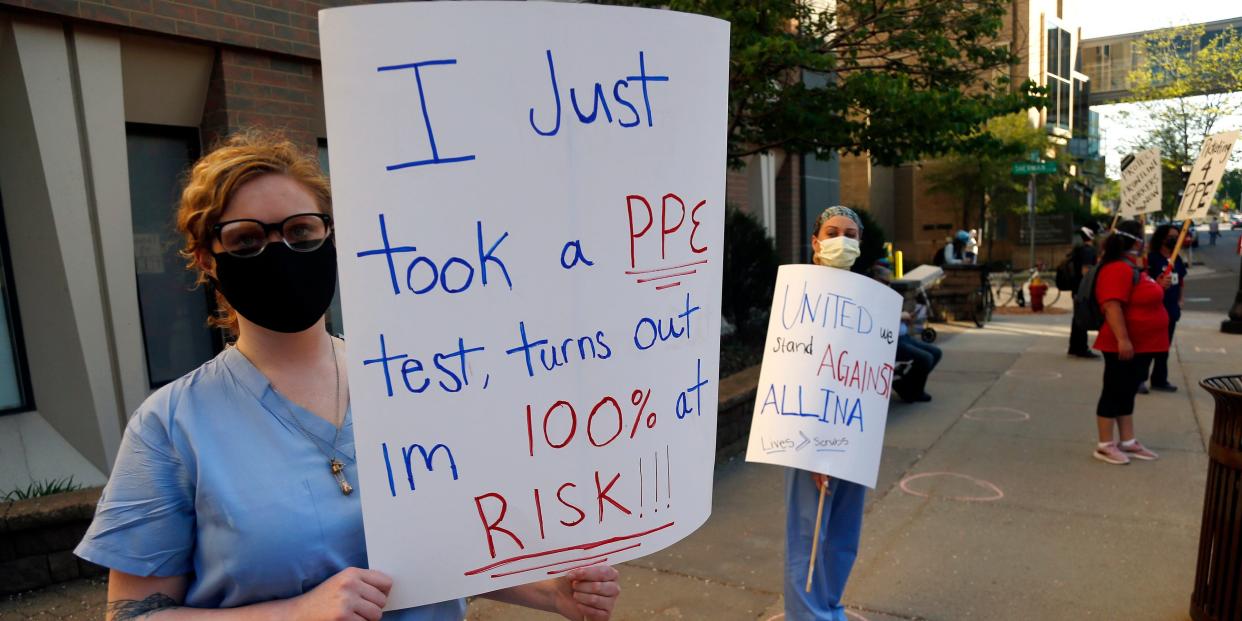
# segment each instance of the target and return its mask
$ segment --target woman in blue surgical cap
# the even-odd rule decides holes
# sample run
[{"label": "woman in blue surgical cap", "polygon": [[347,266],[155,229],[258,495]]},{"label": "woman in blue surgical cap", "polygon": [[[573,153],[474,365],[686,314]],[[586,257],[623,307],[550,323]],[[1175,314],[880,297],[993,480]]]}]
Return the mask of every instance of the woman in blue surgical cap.
[{"label": "woman in blue surgical cap", "polygon": [[[787,515],[785,585],[785,617],[787,621],[847,621],[841,597],[857,554],[865,496],[865,486],[792,467],[786,473]],[[835,206],[827,209],[818,217],[812,241],[813,263],[849,271],[860,254],[860,241],[863,227],[859,216],[847,207]],[[810,592],[805,589],[813,537],[818,539],[818,551]],[[828,486],[821,528],[816,533],[815,526],[820,490],[824,486]]]}]

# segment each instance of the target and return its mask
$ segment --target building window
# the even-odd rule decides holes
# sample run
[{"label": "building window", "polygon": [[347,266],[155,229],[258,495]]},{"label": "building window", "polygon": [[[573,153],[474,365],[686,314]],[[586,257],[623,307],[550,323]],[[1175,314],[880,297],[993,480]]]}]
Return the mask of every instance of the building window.
[{"label": "building window", "polygon": [[1055,26],[1047,29],[1047,42],[1046,71],[1050,74],[1058,74],[1058,63],[1060,56],[1060,39],[1057,35],[1058,30]]},{"label": "building window", "polygon": [[1059,53],[1059,71],[1055,72],[1062,78],[1070,78],[1072,69],[1071,57],[1073,52],[1072,37],[1067,30],[1058,29],[1060,38]]},{"label": "building window", "polygon": [[150,386],[155,388],[171,382],[213,357],[224,346],[220,333],[205,324],[214,308],[214,302],[207,288],[194,286],[195,277],[178,253],[183,241],[174,228],[182,176],[199,155],[198,129],[127,123],[127,143],[136,277]]},{"label": "building window", "polygon": [[13,278],[6,231],[3,220],[3,206],[0,202],[0,415],[29,410],[34,408],[18,308],[12,284]]}]

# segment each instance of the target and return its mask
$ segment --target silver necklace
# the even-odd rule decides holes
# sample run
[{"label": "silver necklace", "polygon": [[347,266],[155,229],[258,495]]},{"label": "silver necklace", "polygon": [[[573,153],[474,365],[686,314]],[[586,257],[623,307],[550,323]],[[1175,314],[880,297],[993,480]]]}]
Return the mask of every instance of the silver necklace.
[{"label": "silver necklace", "polygon": [[[344,473],[344,463],[337,458],[335,454],[341,452],[337,447],[341,428],[344,422],[343,416],[338,425],[334,423],[336,430],[331,445],[331,452],[325,452],[321,445],[321,440],[309,432],[298,419],[296,413],[290,411],[290,417],[301,433],[328,459],[328,463],[332,476],[337,482],[343,495],[349,495],[354,490],[347,480]],[[334,416],[339,412],[340,398],[340,375],[339,362],[335,350],[335,339],[329,335],[335,373]]]}]

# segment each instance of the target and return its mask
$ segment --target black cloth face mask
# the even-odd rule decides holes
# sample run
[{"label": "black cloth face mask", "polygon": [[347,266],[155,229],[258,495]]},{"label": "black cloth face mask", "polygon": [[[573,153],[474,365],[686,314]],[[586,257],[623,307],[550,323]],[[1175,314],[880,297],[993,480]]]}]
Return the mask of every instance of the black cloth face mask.
[{"label": "black cloth face mask", "polygon": [[242,317],[264,328],[281,333],[296,333],[310,328],[325,314],[334,297],[337,275],[337,260],[333,241],[331,237],[317,249],[307,252],[296,252],[280,242],[270,243],[258,256],[246,258],[237,257],[224,252],[215,254],[217,286],[228,302]]}]

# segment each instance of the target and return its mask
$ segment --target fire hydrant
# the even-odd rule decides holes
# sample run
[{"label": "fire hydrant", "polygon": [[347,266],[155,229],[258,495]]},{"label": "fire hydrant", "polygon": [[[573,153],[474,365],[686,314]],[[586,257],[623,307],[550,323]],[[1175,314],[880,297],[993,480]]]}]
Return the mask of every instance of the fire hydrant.
[{"label": "fire hydrant", "polygon": [[1028,287],[1031,301],[1031,308],[1033,312],[1042,312],[1044,309],[1043,299],[1048,289],[1048,285],[1044,284],[1037,274],[1032,279]]}]

